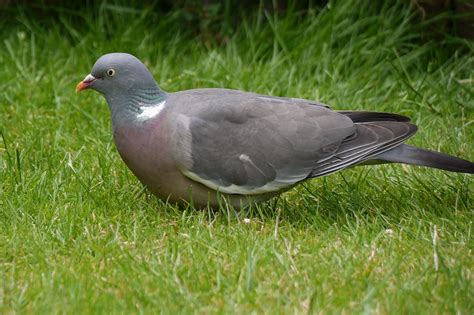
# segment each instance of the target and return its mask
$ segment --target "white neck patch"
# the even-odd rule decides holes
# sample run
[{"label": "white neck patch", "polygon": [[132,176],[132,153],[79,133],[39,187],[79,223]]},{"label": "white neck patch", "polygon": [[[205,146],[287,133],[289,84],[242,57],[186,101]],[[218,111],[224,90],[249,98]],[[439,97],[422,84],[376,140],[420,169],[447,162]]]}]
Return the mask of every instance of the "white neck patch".
[{"label": "white neck patch", "polygon": [[137,119],[144,121],[155,117],[159,115],[160,112],[164,109],[166,102],[164,99],[163,101],[157,104],[149,106],[141,106],[140,108],[142,112],[138,115],[137,114]]}]

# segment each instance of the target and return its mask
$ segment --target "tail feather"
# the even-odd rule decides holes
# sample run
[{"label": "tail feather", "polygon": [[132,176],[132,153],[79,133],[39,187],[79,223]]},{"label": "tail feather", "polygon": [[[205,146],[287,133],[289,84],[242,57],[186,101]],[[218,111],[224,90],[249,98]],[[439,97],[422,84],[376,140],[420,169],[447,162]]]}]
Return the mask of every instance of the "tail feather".
[{"label": "tail feather", "polygon": [[382,112],[378,112],[356,111],[338,111],[338,113],[342,114],[350,118],[353,122],[358,123],[368,122],[383,121],[388,121],[409,122],[411,118],[398,114]]},{"label": "tail feather", "polygon": [[469,173],[474,173],[474,163],[455,157],[441,153],[419,148],[404,144],[398,146],[376,156],[372,159],[391,162],[408,164],[431,167],[454,172]]}]

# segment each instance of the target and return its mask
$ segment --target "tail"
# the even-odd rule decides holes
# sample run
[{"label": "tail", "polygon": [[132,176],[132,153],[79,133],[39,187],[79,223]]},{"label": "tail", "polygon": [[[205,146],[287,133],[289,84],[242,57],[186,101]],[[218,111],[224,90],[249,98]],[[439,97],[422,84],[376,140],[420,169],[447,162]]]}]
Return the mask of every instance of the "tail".
[{"label": "tail", "polygon": [[455,157],[441,153],[419,148],[404,144],[400,145],[376,156],[372,159],[391,162],[408,164],[431,167],[454,172],[469,173],[474,173],[474,163]]}]

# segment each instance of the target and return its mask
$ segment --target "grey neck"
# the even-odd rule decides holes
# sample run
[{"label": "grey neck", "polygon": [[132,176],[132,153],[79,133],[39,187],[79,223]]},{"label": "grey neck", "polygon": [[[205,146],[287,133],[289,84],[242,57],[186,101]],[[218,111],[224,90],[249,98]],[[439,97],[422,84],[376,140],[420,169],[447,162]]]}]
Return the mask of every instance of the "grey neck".
[{"label": "grey neck", "polygon": [[148,88],[143,88],[132,91],[128,91],[125,93],[118,93],[111,95],[107,95],[105,96],[110,109],[112,124],[114,127],[122,124],[140,124],[144,122],[138,119],[137,119],[144,110],[155,106],[159,106],[162,102],[166,100],[166,93],[156,86]]}]

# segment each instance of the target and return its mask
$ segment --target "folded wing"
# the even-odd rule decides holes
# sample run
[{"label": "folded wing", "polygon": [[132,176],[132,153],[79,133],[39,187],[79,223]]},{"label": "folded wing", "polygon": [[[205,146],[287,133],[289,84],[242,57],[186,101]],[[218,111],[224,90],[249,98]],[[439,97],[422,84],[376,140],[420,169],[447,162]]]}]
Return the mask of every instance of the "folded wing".
[{"label": "folded wing", "polygon": [[[322,176],[359,163],[398,145],[416,131],[416,126],[409,124],[404,116],[377,113],[335,112],[321,104],[308,102],[300,99],[277,98],[231,90],[209,91],[210,96],[206,97],[206,90],[198,90],[201,96],[185,95],[195,90],[176,93],[167,99],[175,104],[173,132],[174,145],[178,166],[185,176],[210,188],[228,194],[260,194],[280,191],[310,177]],[[376,121],[369,122],[370,113]],[[184,100],[196,100],[191,103]]]}]

